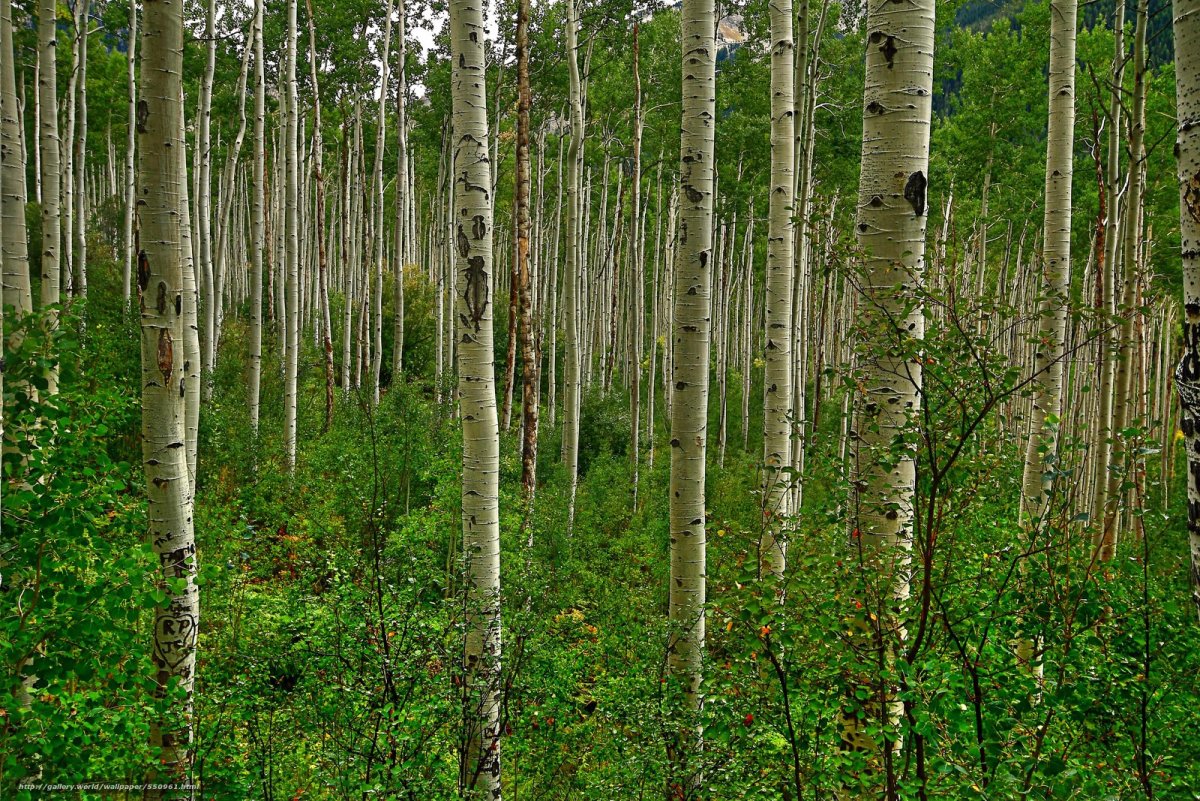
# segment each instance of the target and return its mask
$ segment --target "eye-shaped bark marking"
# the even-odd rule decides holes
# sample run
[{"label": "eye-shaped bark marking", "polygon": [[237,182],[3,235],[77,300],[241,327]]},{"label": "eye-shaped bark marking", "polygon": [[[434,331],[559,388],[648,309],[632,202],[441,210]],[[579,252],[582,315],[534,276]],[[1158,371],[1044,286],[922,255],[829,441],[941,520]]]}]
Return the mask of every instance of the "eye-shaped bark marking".
[{"label": "eye-shaped bark marking", "polygon": [[157,361],[158,367],[163,376],[163,383],[164,387],[169,385],[171,376],[173,371],[173,341],[171,333],[169,329],[164,328],[160,330],[157,351]]},{"label": "eye-shaped bark marking", "polygon": [[468,266],[466,272],[466,286],[464,290],[464,296],[470,316],[469,322],[473,325],[476,333],[480,332],[480,324],[487,309],[489,291],[488,278],[484,265],[484,257],[475,255],[467,260]]},{"label": "eye-shaped bark marking", "polygon": [[1184,184],[1183,193],[1183,200],[1189,214],[1196,222],[1200,222],[1200,171],[1190,177]]},{"label": "eye-shaped bark marking", "polygon": [[920,217],[925,213],[927,180],[922,171],[918,170],[910,175],[904,188],[904,197],[911,205],[916,216]]},{"label": "eye-shaped bark marking", "polygon": [[136,125],[137,132],[143,134],[147,133],[146,125],[149,115],[149,105],[144,99],[140,99],[137,104]]}]

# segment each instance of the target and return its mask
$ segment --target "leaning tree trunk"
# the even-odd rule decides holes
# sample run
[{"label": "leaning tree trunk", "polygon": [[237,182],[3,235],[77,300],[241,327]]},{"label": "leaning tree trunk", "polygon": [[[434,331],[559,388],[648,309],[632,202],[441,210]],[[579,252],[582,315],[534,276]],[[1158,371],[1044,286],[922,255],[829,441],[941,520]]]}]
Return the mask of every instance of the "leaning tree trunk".
[{"label": "leaning tree trunk", "polygon": [[1188,468],[1187,490],[1192,599],[1200,615],[1200,0],[1174,0],[1173,7],[1176,65],[1178,175],[1180,186],[1180,218],[1184,292],[1184,354],[1175,374],[1181,404],[1182,430],[1185,436]]},{"label": "leaning tree trunk", "polygon": [[714,177],[715,77],[716,49],[713,0],[684,0],[682,16],[682,100],[680,180],[680,223],[672,327],[674,346],[672,381],[675,391],[671,414],[669,615],[672,626],[668,664],[671,678],[681,685],[686,723],[669,742],[669,753],[677,780],[690,787],[698,782],[698,769],[688,759],[698,757],[701,743],[697,718],[703,703],[701,684],[705,632],[704,609],[706,590],[705,472],[709,378],[710,319]]},{"label": "leaning tree trunk", "polygon": [[[886,669],[906,639],[902,611],[909,597],[916,480],[915,451],[903,439],[919,413],[922,372],[918,351],[925,327],[920,294],[923,286],[935,14],[933,0],[919,0],[898,8],[888,0],[870,0],[867,12],[867,48],[857,232],[863,255],[866,313],[861,333],[864,351],[872,355],[862,366],[860,419],[854,441],[857,450],[852,545],[860,549],[866,592],[855,635],[870,656],[863,682],[874,701],[865,718],[843,714],[842,749],[865,751],[869,769],[891,778],[895,772],[888,767],[901,738],[884,740],[869,731],[880,723],[895,725],[900,709]],[[845,708],[853,710],[860,702],[849,701]]]},{"label": "leaning tree trunk", "polygon": [[[191,713],[199,613],[199,591],[195,583],[197,565],[192,516],[192,489],[185,449],[184,347],[184,239],[186,183],[183,118],[183,5],[157,0],[144,1],[143,62],[137,129],[140,136],[138,226],[141,231],[137,278],[141,316],[143,463],[147,485],[149,537],[161,564],[158,585],[167,602],[155,608],[153,660],[157,669],[157,696],[162,698],[176,682],[183,691],[180,702],[152,725],[152,745],[162,749],[159,759],[166,781],[189,784],[193,761]],[[170,797],[190,797],[192,793],[179,790]],[[152,791],[150,797],[162,797],[164,791]]]},{"label": "leaning tree trunk", "polygon": [[[1044,271],[1038,314],[1039,326],[1034,357],[1033,391],[1031,429],[1027,441],[1021,496],[1021,519],[1026,548],[1040,547],[1054,499],[1057,452],[1067,334],[1067,315],[1070,289],[1071,219],[1075,86],[1075,53],[1077,0],[1052,0],[1049,82],[1049,109],[1045,187],[1043,263]],[[1035,638],[1025,633],[1017,641],[1017,657],[1040,681],[1042,669]],[[1027,573],[1028,561],[1022,561],[1022,569]]]},{"label": "leaning tree trunk", "polygon": [[477,0],[452,0],[450,7],[454,157],[455,169],[454,248],[459,290],[456,299],[458,327],[459,387],[463,432],[462,524],[466,582],[466,627],[464,648],[463,725],[459,788],[465,795],[500,801],[500,738],[501,650],[499,520],[499,433],[496,403],[491,282],[493,269],[492,232],[493,217],[485,90],[486,74],[482,4]]},{"label": "leaning tree trunk", "polygon": [[771,29],[771,186],[769,206],[765,315],[763,534],[760,546],[762,572],[782,578],[786,565],[786,542],[780,535],[782,521],[789,512],[784,469],[792,464],[792,384],[793,250],[794,236],[792,218],[795,155],[793,130],[794,102],[792,7],[790,0],[773,0],[769,5]]}]

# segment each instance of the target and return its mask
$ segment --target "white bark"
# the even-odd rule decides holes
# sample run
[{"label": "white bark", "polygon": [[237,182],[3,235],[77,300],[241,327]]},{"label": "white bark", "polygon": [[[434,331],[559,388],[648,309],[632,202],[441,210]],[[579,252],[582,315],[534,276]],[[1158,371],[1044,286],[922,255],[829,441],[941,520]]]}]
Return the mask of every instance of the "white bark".
[{"label": "white bark", "polygon": [[[183,154],[186,147],[183,130],[183,17],[181,4],[148,0],[144,3],[143,66],[137,126],[141,141],[139,152],[139,224],[142,246],[138,256],[138,281],[141,316],[143,435],[143,463],[147,483],[149,536],[160,563],[159,590],[166,595],[166,604],[155,608],[153,660],[157,669],[158,694],[165,694],[169,683],[177,679],[184,692],[184,702],[152,727],[152,744],[161,747],[160,763],[168,781],[191,784],[192,758],[191,695],[194,684],[200,595],[194,582],[197,566],[192,517],[192,489],[185,452],[185,395],[183,294],[185,265],[183,228],[186,210],[179,202],[187,193]],[[150,798],[164,797],[163,791],[150,791]],[[191,792],[176,792],[171,797],[191,797]]]},{"label": "white bark", "polygon": [[[682,16],[682,117],[680,173],[680,216],[672,327],[675,350],[671,377],[675,390],[671,413],[670,568],[669,611],[672,629],[668,663],[671,677],[683,687],[685,709],[693,716],[702,708],[701,680],[705,632],[704,609],[706,593],[705,472],[709,370],[714,183],[715,85],[716,44],[714,0],[684,0]],[[696,782],[695,768],[687,768],[688,757],[698,757],[700,732],[697,728],[692,735],[682,734],[671,749],[673,759],[689,784]]]},{"label": "white bark", "polygon": [[493,343],[492,250],[493,216],[486,102],[483,5],[477,0],[450,0],[454,158],[454,262],[461,292],[455,296],[459,357],[459,386],[463,432],[462,525],[466,583],[467,626],[464,647],[464,725],[459,786],[465,795],[497,801],[501,798],[500,764],[501,626],[500,612],[499,439]]},{"label": "white bark", "polygon": [[265,184],[265,96],[266,90],[263,45],[263,0],[255,0],[255,23],[253,27],[253,40],[255,71],[253,141],[254,139],[251,256],[251,288],[249,348],[250,370],[248,382],[249,416],[253,435],[257,437],[259,429],[262,363],[263,259],[266,235],[265,228],[266,189]]},{"label": "white bark", "polygon": [[781,535],[781,519],[789,515],[787,481],[782,469],[792,464],[792,410],[793,250],[794,235],[792,217],[795,154],[793,130],[794,106],[792,7],[791,0],[770,0],[771,46],[771,180],[769,206],[765,317],[763,532],[759,553],[763,572],[782,578],[786,565],[786,541]]},{"label": "white bark", "polygon": [[2,259],[3,303],[14,307],[19,316],[29,313],[33,309],[29,268],[27,235],[25,219],[25,163],[20,142],[20,130],[23,123],[18,106],[14,67],[13,32],[10,0],[0,0],[0,259]]},{"label": "white bark", "polygon": [[[901,612],[909,597],[916,475],[915,452],[910,445],[896,445],[920,411],[921,363],[914,351],[924,332],[923,308],[918,294],[923,286],[934,38],[934,2],[921,0],[900,7],[888,0],[870,0],[867,11],[867,44],[863,118],[863,140],[856,230],[863,255],[867,326],[862,333],[871,356],[862,367],[860,413],[855,438],[857,471],[853,545],[862,549],[865,581],[877,590],[864,598],[864,607],[876,615],[868,633],[864,616],[860,632],[889,662],[906,639]],[[843,715],[842,748],[866,751],[872,761],[883,756],[884,743],[871,737],[862,718]],[[885,710],[876,708],[873,713],[894,722],[900,710],[889,692]],[[869,662],[879,665],[878,656],[872,655]]]}]

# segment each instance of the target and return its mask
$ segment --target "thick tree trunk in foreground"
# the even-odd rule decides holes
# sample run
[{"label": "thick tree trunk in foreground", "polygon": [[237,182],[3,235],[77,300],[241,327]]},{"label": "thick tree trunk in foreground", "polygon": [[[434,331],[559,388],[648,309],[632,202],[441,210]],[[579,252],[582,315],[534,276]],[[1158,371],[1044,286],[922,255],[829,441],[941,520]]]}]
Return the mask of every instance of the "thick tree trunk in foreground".
[{"label": "thick tree trunk in foreground", "polygon": [[20,142],[22,121],[17,99],[13,52],[13,34],[10,0],[0,0],[0,255],[2,259],[3,303],[14,307],[19,317],[28,313],[33,309],[29,266],[27,234],[25,216],[25,163]]},{"label": "thick tree trunk in foreground", "polygon": [[500,766],[501,621],[500,617],[499,434],[495,392],[495,370],[493,344],[492,249],[493,214],[485,89],[484,21],[479,0],[452,0],[450,7],[454,157],[454,262],[459,281],[456,299],[459,381],[463,436],[462,526],[466,581],[466,628],[464,648],[464,714],[459,784],[464,795],[498,801],[501,797]]},{"label": "thick tree trunk in foreground", "polygon": [[[674,346],[672,380],[675,390],[671,413],[670,546],[669,614],[672,627],[668,664],[671,678],[681,685],[688,717],[698,714],[702,706],[701,683],[705,628],[703,613],[706,591],[705,468],[709,379],[710,311],[714,185],[715,78],[716,49],[713,0],[684,0],[682,26],[682,116],[680,180],[680,218],[672,327]],[[669,748],[679,779],[690,785],[699,779],[687,759],[698,756],[701,732],[697,728],[679,733]]]},{"label": "thick tree trunk in foreground", "polygon": [[787,484],[782,469],[792,464],[792,356],[794,236],[792,218],[795,155],[793,131],[794,105],[792,6],[790,0],[772,0],[769,5],[771,28],[771,181],[769,203],[767,270],[766,274],[764,384],[765,393],[763,503],[763,533],[760,547],[762,572],[781,578],[786,566],[786,542],[780,536],[782,520],[789,514]]},{"label": "thick tree trunk in foreground", "polygon": [[1174,0],[1173,9],[1176,56],[1177,128],[1178,173],[1180,185],[1180,215],[1184,292],[1184,354],[1175,374],[1181,405],[1182,429],[1186,439],[1188,531],[1189,536],[1192,598],[1200,615],[1200,0]]},{"label": "thick tree trunk in foreground", "polygon": [[[149,536],[160,561],[159,589],[167,595],[166,604],[156,608],[153,652],[159,695],[165,694],[170,683],[178,680],[184,692],[183,703],[152,727],[152,744],[162,748],[160,759],[166,782],[191,783],[192,758],[191,695],[193,687],[199,612],[199,593],[194,581],[197,567],[192,515],[192,491],[184,445],[185,421],[183,323],[185,207],[179,201],[187,194],[182,104],[183,32],[182,5],[158,0],[144,2],[143,65],[137,127],[139,134],[139,224],[141,248],[138,254],[138,281],[141,316],[143,462],[147,484]],[[173,791],[169,797],[192,797],[190,791]],[[150,797],[163,797],[159,790]]]},{"label": "thick tree trunk in foreground", "polygon": [[916,476],[915,453],[910,446],[894,444],[920,412],[921,366],[914,347],[924,336],[924,319],[920,293],[923,285],[934,37],[934,2],[922,0],[898,8],[887,0],[870,0],[867,13],[867,48],[857,234],[864,253],[865,351],[872,355],[862,366],[862,394],[855,445],[857,451],[852,546],[861,549],[866,594],[857,628],[872,665],[862,680],[871,696],[867,719],[843,715],[842,749],[865,752],[871,774],[895,775],[887,768],[900,737],[890,745],[868,733],[870,723],[896,723],[900,708],[881,665],[892,663],[906,638],[902,611],[909,598]]}]

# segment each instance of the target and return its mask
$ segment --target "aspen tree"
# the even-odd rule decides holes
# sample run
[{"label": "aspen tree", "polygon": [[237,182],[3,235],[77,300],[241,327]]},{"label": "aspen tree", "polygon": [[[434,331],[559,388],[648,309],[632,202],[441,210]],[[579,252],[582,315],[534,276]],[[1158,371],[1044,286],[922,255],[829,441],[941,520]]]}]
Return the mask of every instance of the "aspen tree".
[{"label": "aspen tree", "polygon": [[[1031,427],[1026,446],[1021,499],[1022,522],[1027,544],[1035,544],[1044,537],[1054,491],[1061,416],[1064,364],[1067,342],[1067,307],[1070,287],[1071,227],[1075,83],[1076,0],[1051,0],[1049,111],[1045,181],[1043,264],[1032,385],[1033,390]],[[1041,680],[1041,666],[1036,639],[1024,634],[1017,643],[1017,657]]]},{"label": "aspen tree", "polygon": [[[864,608],[875,610],[858,622],[859,636],[879,653],[870,659],[875,666],[892,662],[906,637],[901,613],[909,597],[916,477],[915,451],[904,439],[920,409],[922,367],[915,351],[924,333],[923,307],[915,296],[923,285],[934,37],[934,2],[921,0],[899,7],[887,0],[869,0],[866,21],[867,38],[861,166],[856,230],[863,253],[864,299],[869,307],[863,345],[872,356],[861,366],[861,409],[854,438],[857,453],[852,546],[861,549],[866,582],[880,589],[863,600]],[[888,764],[900,738],[887,745],[871,736],[864,721],[852,713],[843,715],[842,749],[865,752],[872,772]],[[894,724],[900,713],[893,691],[886,688],[876,694],[875,714]]]},{"label": "aspen tree", "polygon": [[501,795],[500,766],[501,622],[500,617],[499,490],[499,439],[493,346],[492,243],[492,193],[486,101],[486,74],[482,4],[476,0],[452,0],[450,7],[454,156],[452,173],[455,189],[453,210],[454,262],[461,291],[455,298],[457,327],[459,384],[463,433],[462,527],[466,582],[466,630],[464,646],[463,727],[459,787],[464,795],[500,801]]},{"label": "aspen tree", "polygon": [[564,272],[564,332],[566,337],[564,391],[563,456],[569,479],[568,530],[573,528],[578,480],[578,466],[583,326],[580,313],[581,257],[584,247],[580,221],[585,208],[581,198],[581,172],[583,157],[584,135],[582,93],[578,60],[577,28],[578,24],[575,0],[566,0],[567,23],[565,37],[569,77],[570,128],[571,133],[567,156],[566,210],[567,216],[565,240],[566,256]]},{"label": "aspen tree", "polygon": [[[192,515],[193,492],[185,450],[185,375],[183,350],[184,238],[186,211],[180,200],[187,195],[183,119],[183,5],[161,0],[145,0],[142,42],[143,64],[136,125],[140,137],[138,218],[141,235],[137,270],[141,319],[143,458],[148,498],[149,538],[160,561],[159,590],[167,600],[155,610],[153,659],[156,667],[157,695],[162,698],[176,681],[183,692],[182,703],[152,725],[151,744],[162,749],[158,759],[169,782],[190,784],[193,758],[191,715],[199,618],[199,591],[195,583],[197,567]],[[163,790],[150,790],[149,798],[163,798]]]},{"label": "aspen tree", "polygon": [[1192,599],[1200,616],[1200,0],[1173,0],[1177,116],[1178,120],[1176,144],[1180,190],[1180,222],[1184,304],[1184,354],[1174,374],[1179,395],[1182,431],[1186,442],[1187,466],[1187,505]]},{"label": "aspen tree", "polygon": [[[125,202],[123,228],[122,290],[124,306],[129,308],[131,300],[131,274],[134,257],[134,222],[136,194],[136,166],[135,162],[136,138],[137,79],[136,70],[136,44],[138,33],[138,13],[137,0],[130,0],[129,6],[130,20],[127,43],[126,63],[128,92],[129,96],[127,126],[127,136],[125,156]],[[42,104],[48,99],[56,103],[56,98],[46,97]],[[57,218],[57,198],[55,198],[55,214]],[[53,138],[57,147],[57,130]],[[43,13],[47,3],[43,2]],[[55,218],[56,231],[58,222]],[[47,65],[42,64],[43,71]]]},{"label": "aspen tree", "polygon": [[373,170],[373,211],[371,239],[374,247],[372,256],[374,269],[375,286],[372,298],[373,302],[372,321],[373,344],[371,366],[372,376],[372,398],[375,405],[380,401],[382,360],[382,305],[385,240],[384,233],[384,196],[383,165],[385,144],[387,96],[388,92],[392,33],[393,0],[389,0],[386,12],[384,38],[381,62],[382,66],[380,95],[378,113],[375,160]]},{"label": "aspen tree", "polygon": [[77,126],[74,132],[74,205],[73,214],[75,222],[73,230],[74,240],[72,262],[75,270],[73,287],[75,295],[82,297],[87,296],[87,196],[86,168],[88,121],[87,86],[87,59],[90,18],[90,0],[79,0],[77,7],[78,63],[78,77],[76,83],[76,104]]},{"label": "aspen tree", "polygon": [[[328,266],[324,224],[325,216],[325,200],[323,154],[322,123],[314,23],[312,9],[312,0],[306,0],[309,58],[313,97],[314,125],[312,151],[314,161],[316,230],[318,271],[318,301],[320,329],[320,347],[323,357],[325,377],[325,410],[323,431],[328,431],[332,424],[334,405],[334,376],[333,351],[328,292]],[[402,281],[402,273],[398,273],[397,282]]]},{"label": "aspen tree", "polygon": [[412,253],[412,234],[408,229],[413,199],[409,185],[410,175],[408,148],[407,88],[406,77],[407,27],[407,0],[400,0],[398,7],[398,37],[396,75],[397,89],[397,132],[396,235],[396,269],[394,302],[393,357],[392,364],[393,382],[399,382],[403,367],[403,354],[405,323],[405,269]]},{"label": "aspen tree", "polygon": [[23,316],[33,310],[25,213],[25,165],[20,142],[20,130],[23,124],[18,106],[14,60],[11,0],[0,0],[0,256],[2,260],[3,304],[13,306],[18,316]]},{"label": "aspen tree", "polygon": [[633,73],[635,100],[632,112],[633,136],[633,154],[631,200],[631,216],[630,277],[632,282],[630,347],[630,451],[633,491],[633,506],[636,511],[638,500],[640,460],[640,418],[642,359],[645,317],[644,243],[642,226],[641,157],[643,130],[642,87],[639,67],[640,53],[639,24],[635,22],[633,28]]},{"label": "aspen tree", "polygon": [[[680,174],[680,219],[671,334],[675,344],[672,377],[675,393],[671,411],[670,550],[669,614],[672,627],[668,664],[671,677],[682,686],[688,719],[696,717],[702,707],[701,682],[705,630],[704,611],[706,588],[705,473],[709,376],[710,318],[714,184],[715,82],[716,45],[714,0],[684,0],[682,14],[682,104]],[[688,768],[688,756],[698,756],[700,733],[698,727],[692,736],[682,732],[668,747],[672,762],[683,772],[694,771],[685,781],[695,782],[694,768]]]},{"label": "aspen tree", "polygon": [[769,0],[771,34],[771,180],[769,207],[765,313],[764,374],[764,455],[763,534],[760,546],[760,558],[763,572],[782,578],[786,565],[786,542],[780,535],[781,519],[788,515],[786,480],[781,469],[791,465],[792,387],[792,316],[794,244],[792,217],[795,155],[793,131],[794,105],[792,15],[791,0]]},{"label": "aspen tree", "polygon": [[[1101,310],[1110,317],[1115,314],[1114,291],[1118,258],[1120,153],[1121,133],[1121,95],[1125,60],[1124,35],[1125,0],[1117,0],[1113,18],[1114,56],[1110,75],[1111,89],[1108,122],[1109,126],[1104,191],[1107,198],[1107,207],[1103,232],[1104,240],[1103,260],[1098,265],[1103,306]],[[1095,491],[1090,515],[1092,524],[1103,530],[1107,517],[1110,458],[1113,438],[1112,415],[1114,389],[1115,363],[1111,353],[1112,335],[1106,330],[1100,334],[1101,362],[1098,398],[1099,405],[1094,474]]]},{"label": "aspen tree", "polygon": [[284,282],[286,346],[284,350],[284,442],[288,473],[294,473],[296,464],[297,436],[297,384],[300,320],[299,296],[299,158],[297,149],[298,119],[298,99],[296,74],[297,0],[288,0],[287,6],[284,108],[282,131],[284,158],[284,174],[285,252],[283,256],[286,266]]},{"label": "aspen tree", "polygon": [[39,113],[38,126],[41,155],[40,162],[40,180],[44,188],[41,204],[42,237],[40,302],[43,308],[59,303],[60,261],[60,180],[61,166],[58,121],[56,0],[40,0],[38,23],[39,72],[38,77]]},{"label": "aspen tree", "polygon": [[1070,276],[1071,180],[1073,172],[1074,94],[1076,0],[1053,0],[1051,12],[1051,43],[1049,85],[1049,116],[1046,163],[1043,254],[1044,270],[1033,378],[1033,416],[1026,454],[1023,480],[1022,505],[1025,528],[1028,536],[1039,536],[1044,524],[1053,483],[1057,434],[1061,412],[1061,397],[1067,329],[1067,307]]},{"label": "aspen tree", "polygon": [[211,202],[211,163],[212,159],[211,128],[211,106],[216,55],[215,18],[216,0],[208,0],[205,7],[205,65],[200,84],[197,130],[197,153],[199,168],[195,178],[197,185],[195,219],[197,223],[195,233],[199,259],[198,277],[201,285],[201,310],[203,317],[202,354],[203,396],[205,400],[211,397],[216,345],[215,322],[215,285],[213,260]]},{"label": "aspen tree", "polygon": [[266,233],[265,228],[266,178],[265,101],[266,90],[263,45],[263,0],[255,0],[255,23],[253,27],[254,71],[253,178],[251,253],[251,288],[249,352],[250,366],[248,393],[249,413],[252,432],[257,438],[259,427],[262,362],[263,262]]},{"label": "aspen tree", "polygon": [[1136,422],[1136,410],[1131,409],[1130,397],[1134,370],[1134,318],[1140,316],[1135,297],[1140,265],[1138,244],[1140,239],[1142,202],[1145,185],[1144,166],[1145,107],[1146,101],[1146,46],[1149,22],[1148,0],[1138,0],[1133,49],[1133,63],[1134,75],[1129,124],[1129,153],[1128,180],[1122,225],[1121,265],[1123,272],[1121,301],[1117,311],[1122,320],[1118,337],[1111,428],[1113,434],[1112,461],[1119,469],[1110,470],[1107,491],[1108,505],[1096,544],[1100,560],[1107,561],[1113,557],[1119,536],[1118,510],[1122,484],[1135,468],[1129,440],[1123,432]]},{"label": "aspen tree", "polygon": [[532,500],[536,489],[536,471],[538,432],[538,410],[540,379],[540,358],[535,339],[530,254],[530,148],[529,139],[531,96],[529,73],[529,51],[528,30],[530,10],[528,0],[519,0],[516,33],[516,49],[518,100],[516,155],[515,215],[517,232],[516,243],[516,267],[517,285],[509,290],[519,294],[519,333],[522,350],[522,486],[526,500]]}]

